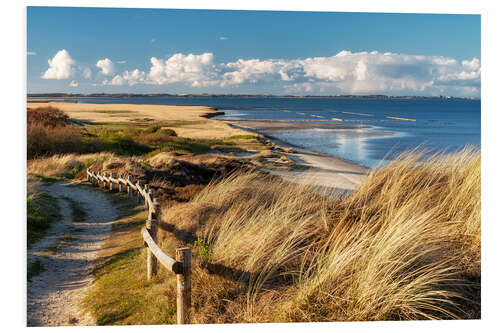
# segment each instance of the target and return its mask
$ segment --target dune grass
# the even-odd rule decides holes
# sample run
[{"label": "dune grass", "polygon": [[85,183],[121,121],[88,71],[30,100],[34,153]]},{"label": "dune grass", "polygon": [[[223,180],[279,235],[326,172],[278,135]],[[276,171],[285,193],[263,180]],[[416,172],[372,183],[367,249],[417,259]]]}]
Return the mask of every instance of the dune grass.
[{"label": "dune grass", "polygon": [[[380,170],[373,170],[358,190],[344,198],[322,196],[308,186],[291,184],[273,177],[250,173],[230,177],[216,184],[209,185],[190,202],[163,210],[163,220],[174,227],[164,233],[166,243],[175,234],[193,247],[194,240],[202,239],[204,260],[194,259],[200,264],[193,275],[193,298],[197,300],[193,315],[194,322],[341,321],[480,318],[480,152],[465,150],[459,153],[427,157],[422,153],[406,154]],[[214,288],[216,284],[232,286],[224,289]]]},{"label": "dune grass", "polygon": [[102,162],[116,157],[116,155],[112,153],[96,153],[94,154],[65,154],[55,155],[28,160],[27,165],[27,172],[30,178],[39,178],[43,180],[48,180],[71,179],[79,172],[85,168],[90,166],[98,162]]}]

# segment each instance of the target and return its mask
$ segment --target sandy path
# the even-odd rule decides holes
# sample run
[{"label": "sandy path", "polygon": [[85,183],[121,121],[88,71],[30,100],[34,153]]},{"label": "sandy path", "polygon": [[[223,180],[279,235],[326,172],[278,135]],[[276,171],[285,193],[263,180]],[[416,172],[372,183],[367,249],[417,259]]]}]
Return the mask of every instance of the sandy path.
[{"label": "sandy path", "polygon": [[[94,325],[93,321],[89,314],[81,313],[78,306],[93,280],[90,274],[99,250],[108,236],[111,228],[110,224],[118,217],[116,210],[103,193],[94,190],[80,185],[70,185],[65,182],[60,182],[47,186],[42,186],[41,190],[57,198],[60,202],[62,219],[51,227],[46,237],[35,244],[28,251],[28,264],[36,259],[40,260],[45,270],[38,275],[33,277],[27,286],[27,326],[57,326],[80,325]],[[86,210],[88,215],[84,222],[72,222],[72,212],[68,203],[63,197],[68,197],[77,202]],[[68,240],[52,254],[42,255],[48,248],[66,234],[70,234],[72,239]]]}]

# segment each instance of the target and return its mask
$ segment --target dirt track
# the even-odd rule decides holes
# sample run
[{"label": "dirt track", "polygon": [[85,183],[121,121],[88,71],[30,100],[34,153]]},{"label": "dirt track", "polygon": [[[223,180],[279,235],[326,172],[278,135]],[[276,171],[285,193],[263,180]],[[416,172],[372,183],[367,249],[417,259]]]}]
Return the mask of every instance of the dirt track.
[{"label": "dirt track", "polygon": [[[95,325],[90,315],[80,311],[79,304],[83,298],[85,292],[91,284],[93,279],[91,273],[97,254],[103,243],[109,235],[110,225],[117,217],[117,211],[104,194],[85,186],[79,185],[70,185],[65,182],[59,182],[48,186],[44,186],[40,189],[59,199],[61,210],[62,220],[53,224],[47,236],[35,244],[28,251],[28,265],[38,259],[41,263],[44,270],[38,275],[34,276],[27,286],[27,326],[50,326]],[[75,201],[87,211],[87,218],[82,222],[73,222],[71,207],[63,197],[68,197]],[[54,249],[54,244],[60,245],[53,253],[47,253],[50,248]]]}]

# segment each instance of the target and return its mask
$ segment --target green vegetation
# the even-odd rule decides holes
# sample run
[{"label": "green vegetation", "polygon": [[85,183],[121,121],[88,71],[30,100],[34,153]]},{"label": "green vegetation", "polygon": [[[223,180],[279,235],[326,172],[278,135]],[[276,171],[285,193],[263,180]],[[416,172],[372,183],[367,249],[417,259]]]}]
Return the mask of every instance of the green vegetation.
[{"label": "green vegetation", "polygon": [[201,260],[202,265],[206,266],[206,263],[208,263],[210,256],[210,247],[208,243],[202,238],[198,237],[193,244],[196,247],[198,247],[198,253]]},{"label": "green vegetation", "polygon": [[36,192],[28,196],[27,201],[27,234],[28,248],[36,241],[44,236],[45,232],[50,228],[50,225],[60,217],[59,213],[60,209],[57,199],[44,192]]},{"label": "green vegetation", "polygon": [[137,122],[133,123],[88,123],[83,126],[76,126],[70,122],[68,116],[61,111],[51,107],[28,109],[28,159],[65,153],[87,153],[110,152],[123,156],[143,155],[160,152],[176,152],[200,154],[208,152],[212,150],[239,151],[258,148],[260,144],[257,137],[252,135],[234,136],[223,140],[211,139],[194,139],[177,137],[176,131],[165,127],[176,127],[186,125],[192,125],[200,122],[179,121],[175,122],[157,122],[153,124]]},{"label": "green vegetation", "polygon": [[95,281],[85,298],[83,305],[91,312],[96,319],[97,325],[162,324],[174,324],[176,320],[176,303],[175,276],[170,273],[160,269],[159,276],[152,281],[147,281],[146,276],[145,250],[140,232],[147,215],[142,206],[137,206],[137,202],[122,195],[110,195],[110,199],[118,206],[121,218],[113,223],[111,236],[107,241],[101,253],[101,262],[94,271]]}]

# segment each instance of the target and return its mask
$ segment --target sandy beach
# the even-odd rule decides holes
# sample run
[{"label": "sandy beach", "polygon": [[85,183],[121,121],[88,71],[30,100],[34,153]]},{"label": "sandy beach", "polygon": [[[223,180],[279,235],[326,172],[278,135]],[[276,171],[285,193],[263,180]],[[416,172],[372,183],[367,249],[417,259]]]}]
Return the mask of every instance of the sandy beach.
[{"label": "sandy beach", "polygon": [[234,127],[258,134],[270,140],[273,144],[284,152],[286,156],[292,160],[299,166],[306,167],[306,171],[302,170],[268,170],[272,173],[280,176],[286,180],[301,184],[308,184],[327,189],[334,189],[340,191],[351,191],[357,188],[366,177],[366,173],[370,170],[351,162],[322,153],[299,147],[293,145],[266,134],[265,131],[270,131],[278,129],[288,129],[292,130],[310,128],[349,129],[362,127],[354,125],[314,123],[298,123],[279,121],[268,121],[232,120],[224,122]]}]

